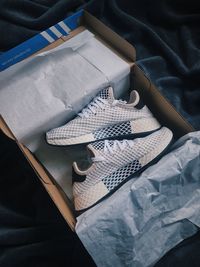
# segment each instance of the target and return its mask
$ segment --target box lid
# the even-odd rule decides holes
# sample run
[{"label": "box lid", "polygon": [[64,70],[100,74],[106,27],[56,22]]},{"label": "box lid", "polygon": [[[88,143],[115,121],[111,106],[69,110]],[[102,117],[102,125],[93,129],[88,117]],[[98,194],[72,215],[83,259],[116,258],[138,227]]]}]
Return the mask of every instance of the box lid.
[{"label": "box lid", "polygon": [[66,35],[67,39],[74,36],[73,31],[77,29],[80,25],[82,23],[86,25],[94,32],[95,32],[109,45],[113,48],[120,54],[121,54],[130,62],[135,62],[136,54],[134,47],[121,37],[110,29],[97,19],[93,16],[87,12],[83,10],[79,10],[79,11],[70,16],[45,30],[24,42],[15,47],[0,55],[0,72],[13,65],[25,59],[43,49],[47,47],[51,48],[56,46],[61,42],[56,42],[59,40],[66,41]]}]

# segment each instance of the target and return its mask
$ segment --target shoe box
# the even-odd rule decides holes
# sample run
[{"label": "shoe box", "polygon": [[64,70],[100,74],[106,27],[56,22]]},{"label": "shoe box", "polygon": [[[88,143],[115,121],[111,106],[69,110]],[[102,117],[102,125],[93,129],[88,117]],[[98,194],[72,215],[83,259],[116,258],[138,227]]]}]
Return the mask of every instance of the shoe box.
[{"label": "shoe box", "polygon": [[[0,58],[0,74],[3,75],[5,69],[16,63],[21,61],[29,57],[33,57],[35,53],[39,53],[53,49],[66,42],[78,34],[85,29],[89,29],[90,32],[94,33],[98,40],[129,64],[131,70],[130,75],[131,89],[137,89],[144,102],[150,109],[159,122],[173,131],[175,138],[178,138],[194,130],[190,124],[182,117],[159,91],[156,87],[145,74],[137,65],[136,60],[136,52],[133,46],[88,12],[81,10],[56,25],[49,28],[54,31],[54,36],[51,35],[49,29],[45,31],[12,49],[4,53]],[[61,187],[50,173],[46,169],[43,165],[27,147],[15,137],[12,128],[9,127],[7,121],[1,115],[0,120],[0,127],[4,134],[15,141],[35,172],[48,193],[71,229],[74,231],[76,222],[72,203],[66,195]]]}]

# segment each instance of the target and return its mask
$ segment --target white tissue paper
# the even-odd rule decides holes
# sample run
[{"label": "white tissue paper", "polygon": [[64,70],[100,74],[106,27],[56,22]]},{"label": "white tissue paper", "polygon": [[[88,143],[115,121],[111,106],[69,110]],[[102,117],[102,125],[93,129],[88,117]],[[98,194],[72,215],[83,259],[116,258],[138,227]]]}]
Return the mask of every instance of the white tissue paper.
[{"label": "white tissue paper", "polygon": [[83,148],[72,147],[68,148],[64,147],[55,147],[47,145],[45,139],[45,132],[51,129],[62,125],[74,117],[100,90],[109,85],[113,86],[117,97],[129,88],[129,75],[130,69],[129,65],[117,55],[95,38],[93,34],[87,30],[85,30],[54,49],[44,52],[17,64],[0,73],[0,113],[6,121],[16,137],[32,151],[65,191],[70,199],[72,197],[71,186],[71,166],[73,161],[81,158],[85,153]]}]

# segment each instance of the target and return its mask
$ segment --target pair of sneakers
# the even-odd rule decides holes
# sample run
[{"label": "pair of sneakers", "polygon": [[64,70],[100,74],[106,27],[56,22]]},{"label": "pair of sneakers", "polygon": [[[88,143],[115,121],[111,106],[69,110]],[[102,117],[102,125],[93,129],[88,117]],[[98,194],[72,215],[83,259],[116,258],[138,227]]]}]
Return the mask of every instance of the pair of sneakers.
[{"label": "pair of sneakers", "polygon": [[61,146],[88,143],[87,148],[90,157],[91,165],[86,169],[81,169],[75,161],[73,164],[72,173],[74,202],[76,211],[82,212],[93,206],[115,191],[128,180],[142,171],[157,160],[171,143],[173,135],[169,129],[160,125],[158,121],[154,118],[147,106],[143,104],[137,91],[133,90],[131,93],[129,102],[115,99],[112,87],[108,87],[101,91],[86,108],[81,111],[76,118],[64,125],[47,132],[46,137],[47,142],[52,145],[59,145]]}]

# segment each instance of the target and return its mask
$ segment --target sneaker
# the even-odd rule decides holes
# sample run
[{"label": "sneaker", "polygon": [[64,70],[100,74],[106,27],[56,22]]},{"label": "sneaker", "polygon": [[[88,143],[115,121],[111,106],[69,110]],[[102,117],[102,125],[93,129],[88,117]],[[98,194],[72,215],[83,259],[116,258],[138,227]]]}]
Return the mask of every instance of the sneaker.
[{"label": "sneaker", "polygon": [[73,182],[73,191],[75,210],[79,212],[82,212],[96,204],[116,190],[131,178],[142,171],[161,157],[163,153],[172,141],[173,134],[168,128],[164,127],[146,137],[140,138],[133,140],[108,140],[96,142],[87,146],[88,150],[92,155],[92,164],[87,170],[81,170],[75,161],[73,164],[72,174]]},{"label": "sneaker", "polygon": [[52,145],[72,145],[93,142],[99,140],[124,138],[128,138],[128,136],[143,136],[160,128],[160,124],[158,122],[153,116],[149,109],[140,101],[140,97],[137,91],[132,91],[130,95],[130,100],[128,103],[125,101],[115,99],[113,93],[112,87],[108,87],[100,92],[100,94],[85,108],[79,113],[77,117],[63,126],[47,132],[46,137],[47,142]]}]

